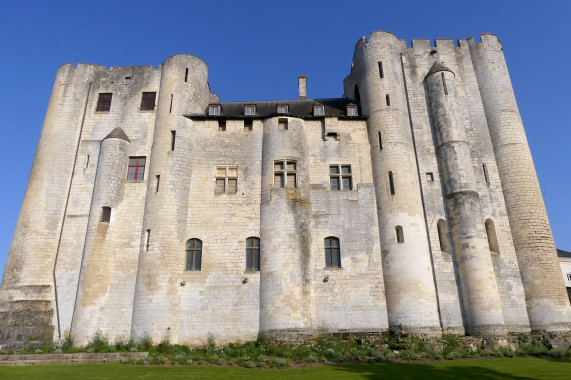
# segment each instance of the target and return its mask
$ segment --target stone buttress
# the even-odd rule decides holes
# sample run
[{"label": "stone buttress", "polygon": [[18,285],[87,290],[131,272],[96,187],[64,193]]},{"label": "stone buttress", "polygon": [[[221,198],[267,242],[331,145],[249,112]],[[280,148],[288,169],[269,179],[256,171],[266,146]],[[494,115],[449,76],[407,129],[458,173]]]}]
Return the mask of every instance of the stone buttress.
[{"label": "stone buttress", "polygon": [[[98,330],[105,331],[107,335],[117,336],[116,330],[120,330],[119,321],[114,317],[122,313],[128,313],[122,320],[130,321],[130,310],[114,310],[110,303],[111,299],[116,295],[112,289],[117,286],[115,279],[121,273],[112,269],[122,265],[115,253],[119,248],[116,243],[117,235],[117,224],[110,222],[116,219],[117,207],[122,199],[124,190],[125,170],[128,164],[129,156],[128,150],[130,141],[122,129],[117,126],[101,143],[86,235],[78,287],[71,329],[71,334],[74,344],[81,345],[86,345]],[[123,335],[129,334],[129,325],[123,327]]]},{"label": "stone buttress", "polygon": [[504,321],[501,304],[483,220],[479,195],[476,189],[476,182],[471,158],[470,149],[457,100],[457,91],[454,73],[437,61],[426,76],[426,81],[435,128],[437,143],[437,153],[441,168],[454,250],[460,278],[460,282],[466,319],[466,331],[471,334],[483,335],[505,335]]}]

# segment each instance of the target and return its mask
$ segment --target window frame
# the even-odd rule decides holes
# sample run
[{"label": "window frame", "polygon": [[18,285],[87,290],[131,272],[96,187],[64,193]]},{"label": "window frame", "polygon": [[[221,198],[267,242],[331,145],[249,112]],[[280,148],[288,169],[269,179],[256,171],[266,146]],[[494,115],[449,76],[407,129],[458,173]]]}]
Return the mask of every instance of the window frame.
[{"label": "window frame", "polygon": [[254,104],[245,104],[244,107],[244,115],[247,116],[255,116],[256,114],[256,105]]},{"label": "window frame", "polygon": [[142,92],[142,95],[140,109],[142,111],[153,111],[155,110],[156,102],[156,92]]},{"label": "window frame", "polygon": [[325,268],[330,269],[335,269],[342,268],[341,264],[340,243],[340,239],[334,236],[329,236],[324,239],[325,266]]},{"label": "window frame", "polygon": [[[221,105],[219,104],[209,104],[209,107],[208,112],[209,116],[220,116],[221,114]],[[214,110],[216,110],[215,112],[211,112]]]},{"label": "window frame", "polygon": [[346,113],[348,117],[354,117],[359,116],[358,110],[358,106],[356,105],[347,105],[346,109]]},{"label": "window frame", "polygon": [[187,240],[186,245],[186,254],[185,271],[201,271],[203,242],[197,238],[192,238]]},{"label": "window frame", "polygon": [[99,93],[95,112],[110,112],[110,108],[111,106],[113,93]]},{"label": "window frame", "polygon": [[[281,188],[298,188],[297,171],[297,160],[284,159],[282,160],[273,160],[274,183],[274,187]],[[276,186],[276,176],[279,175],[281,179],[280,186]],[[289,182],[292,175],[294,179],[294,185],[289,187]],[[281,169],[276,169],[276,164],[281,164]],[[288,165],[292,164],[294,165],[293,171]]]},{"label": "window frame", "polygon": [[287,118],[279,118],[278,121],[278,131],[287,131],[289,128],[289,122]]},{"label": "window frame", "polygon": [[260,271],[260,255],[261,249],[260,240],[258,237],[252,236],[246,239],[246,271]]},{"label": "window frame", "polygon": [[106,223],[110,223],[111,217],[111,207],[107,206],[103,206],[102,209],[100,218],[100,222]]},{"label": "window frame", "polygon": [[[352,173],[352,169],[350,164],[330,164],[329,166],[330,186],[330,190],[337,191],[349,191],[353,190]],[[346,188],[345,183],[346,178],[349,180],[349,188]],[[338,188],[334,188],[333,184],[334,180],[337,180]],[[348,168],[348,172],[344,173],[343,169],[345,169]],[[335,172],[331,169],[336,169],[336,172]]]},{"label": "window frame", "polygon": [[[324,105],[314,105],[313,108],[313,115],[316,116],[325,116],[325,110]],[[321,110],[319,114],[317,111],[319,109]]]},{"label": "window frame", "polygon": [[[238,166],[230,165],[217,165],[215,168],[215,195],[221,195],[225,194],[230,195],[234,195],[238,193],[238,187],[237,189],[238,181]],[[218,189],[218,185],[219,181],[223,181],[223,190],[220,192]],[[232,192],[232,187],[230,184],[231,181],[236,181]],[[233,169],[235,171],[235,175],[230,174],[229,171]],[[224,175],[220,174],[219,170],[224,170]]]},{"label": "window frame", "polygon": [[[279,114],[288,114],[289,112],[289,105],[287,104],[278,104],[276,107],[276,113]],[[284,113],[284,109],[285,107],[285,111]]]},{"label": "window frame", "polygon": [[[127,174],[126,179],[130,181],[144,181],[146,165],[146,156],[130,156],[129,159]],[[136,168],[134,173],[133,178],[131,178],[131,168]],[[132,164],[132,160],[136,160],[134,165]],[[140,173],[140,168],[142,168],[142,173]],[[142,164],[140,163],[141,159],[143,160]]]}]

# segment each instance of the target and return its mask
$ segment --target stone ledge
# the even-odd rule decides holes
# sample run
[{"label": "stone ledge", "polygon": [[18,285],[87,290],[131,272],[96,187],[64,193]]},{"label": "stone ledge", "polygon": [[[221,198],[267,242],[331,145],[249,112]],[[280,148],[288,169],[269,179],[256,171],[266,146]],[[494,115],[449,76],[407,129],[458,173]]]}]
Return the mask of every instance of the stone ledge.
[{"label": "stone ledge", "polygon": [[124,359],[131,359],[140,360],[148,358],[148,352],[127,352],[105,353],[95,353],[79,352],[81,353],[43,354],[26,354],[0,355],[0,366],[6,366],[11,365],[15,366],[30,365],[68,364],[75,364],[109,362],[119,362]]}]

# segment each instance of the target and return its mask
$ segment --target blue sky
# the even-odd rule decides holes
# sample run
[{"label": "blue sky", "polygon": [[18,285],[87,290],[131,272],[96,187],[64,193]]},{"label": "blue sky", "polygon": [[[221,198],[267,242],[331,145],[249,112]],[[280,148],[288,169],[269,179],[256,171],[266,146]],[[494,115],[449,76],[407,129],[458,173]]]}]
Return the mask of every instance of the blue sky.
[{"label": "blue sky", "polygon": [[171,54],[186,53],[200,57],[208,64],[210,85],[223,101],[242,100],[289,99],[297,97],[297,75],[308,75],[308,97],[340,97],[343,93],[342,80],[349,73],[354,45],[360,37],[374,30],[388,30],[402,39],[466,38],[486,32],[495,34],[501,38],[515,91],[534,159],[557,247],[571,251],[571,127],[570,123],[571,47],[571,1],[516,1],[425,1],[209,1],[76,1],[10,1],[3,5],[0,14],[0,69],[4,83],[0,92],[0,177],[3,181],[0,199],[0,274],[3,271],[57,69],[62,64],[79,62],[112,66],[159,65]]}]

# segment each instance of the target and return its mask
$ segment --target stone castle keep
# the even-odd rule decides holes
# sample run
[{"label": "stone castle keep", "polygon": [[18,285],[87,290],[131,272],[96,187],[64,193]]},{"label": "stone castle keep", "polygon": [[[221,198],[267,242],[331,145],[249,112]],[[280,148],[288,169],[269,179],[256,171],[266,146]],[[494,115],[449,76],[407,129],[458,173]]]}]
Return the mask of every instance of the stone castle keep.
[{"label": "stone castle keep", "polygon": [[571,325],[571,311],[540,189],[499,39],[484,33],[479,44],[474,40],[412,40],[412,47],[388,32],[373,32],[356,43],[350,74],[344,79],[344,98],[307,99],[305,77],[299,77],[299,100],[223,102],[209,89],[207,65],[194,55],[172,55],[159,67],[111,67],[83,64],[62,66],[58,71],[4,275],[0,295],[0,346],[32,339],[59,340],[71,334],[76,345],[85,345],[98,329],[112,340],[149,334],[156,343],[168,335],[173,343],[202,344],[210,331],[219,343],[250,340],[298,341],[321,334],[366,334],[399,331],[415,334],[449,333],[502,336],[509,332],[568,331]]}]

